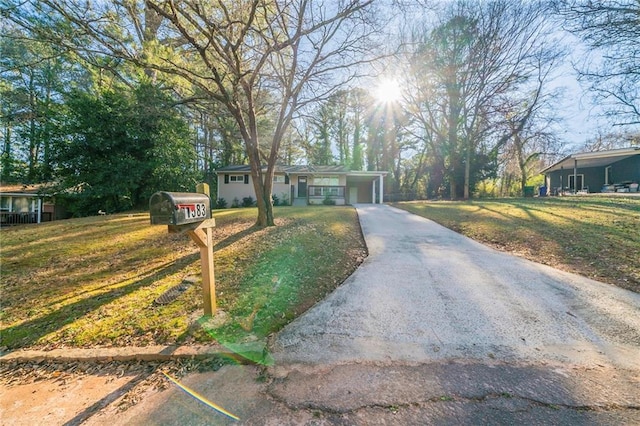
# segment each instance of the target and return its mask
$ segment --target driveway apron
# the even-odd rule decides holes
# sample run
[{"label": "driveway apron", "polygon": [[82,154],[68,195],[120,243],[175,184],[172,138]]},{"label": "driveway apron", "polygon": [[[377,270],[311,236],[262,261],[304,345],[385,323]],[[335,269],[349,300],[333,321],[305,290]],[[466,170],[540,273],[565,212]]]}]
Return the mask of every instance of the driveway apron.
[{"label": "driveway apron", "polygon": [[427,362],[446,359],[568,363],[583,365],[603,365],[635,369],[640,367],[640,295],[576,275],[564,272],[489,248],[426,219],[386,205],[357,205],[357,209],[370,257],[334,293],[286,327],[276,338],[274,348],[276,361],[284,363],[322,364],[372,361]]}]

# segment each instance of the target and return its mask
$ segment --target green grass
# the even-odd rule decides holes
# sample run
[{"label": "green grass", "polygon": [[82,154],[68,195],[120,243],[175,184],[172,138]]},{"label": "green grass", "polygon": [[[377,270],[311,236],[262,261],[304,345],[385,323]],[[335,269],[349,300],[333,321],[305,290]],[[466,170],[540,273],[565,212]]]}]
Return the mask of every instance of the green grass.
[{"label": "green grass", "polygon": [[[265,338],[322,298],[348,277],[366,255],[355,211],[350,208],[289,208],[276,208],[277,226],[261,229],[253,227],[256,209],[234,209],[215,212],[217,225],[214,229],[214,255],[218,306],[222,311],[215,326],[199,326],[203,314],[200,284],[200,260],[198,247],[185,235],[168,234],[165,226],[149,226],[149,217],[146,213],[77,219],[3,229],[0,234],[1,239],[2,309],[0,315],[0,346],[8,348],[33,348],[117,346],[206,342],[216,339],[239,341]],[[166,305],[154,305],[154,299],[190,275],[198,276],[198,283],[187,290],[175,301]]]},{"label": "green grass", "polygon": [[[1,229],[0,346],[7,348],[30,348],[81,347],[205,343],[214,340],[233,343],[264,339],[320,300],[351,274],[366,255],[355,211],[347,207],[284,208],[275,208],[278,226],[261,229],[253,227],[256,209],[231,209],[215,212],[217,225],[214,229],[216,287],[221,314],[210,321],[203,321],[202,299],[199,281],[169,305],[153,305],[156,298],[188,276],[200,277],[199,250],[186,235],[168,234],[165,226],[150,226],[148,214],[142,213],[78,219]],[[534,260],[640,292],[640,199],[581,197],[554,198],[516,199],[463,202],[430,202],[398,203],[400,207],[424,216],[475,239]]]},{"label": "green grass", "polygon": [[469,237],[502,250],[512,252],[535,261],[566,270],[640,293],[640,198],[604,197],[589,196],[585,197],[560,197],[482,200],[466,202],[415,202],[394,204],[399,207],[432,220]]}]

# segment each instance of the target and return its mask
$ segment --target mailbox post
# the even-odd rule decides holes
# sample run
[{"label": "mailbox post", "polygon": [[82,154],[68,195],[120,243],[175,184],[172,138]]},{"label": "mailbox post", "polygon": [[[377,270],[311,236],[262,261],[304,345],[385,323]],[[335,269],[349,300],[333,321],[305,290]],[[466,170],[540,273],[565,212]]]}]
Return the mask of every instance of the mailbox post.
[{"label": "mailbox post", "polygon": [[215,225],[215,220],[211,218],[210,201],[208,195],[197,193],[181,193],[160,191],[152,195],[149,204],[151,225],[167,225],[169,233],[187,233],[200,249],[202,276],[202,289],[204,305],[204,314],[213,316],[216,311],[215,279],[214,270],[212,229]]}]

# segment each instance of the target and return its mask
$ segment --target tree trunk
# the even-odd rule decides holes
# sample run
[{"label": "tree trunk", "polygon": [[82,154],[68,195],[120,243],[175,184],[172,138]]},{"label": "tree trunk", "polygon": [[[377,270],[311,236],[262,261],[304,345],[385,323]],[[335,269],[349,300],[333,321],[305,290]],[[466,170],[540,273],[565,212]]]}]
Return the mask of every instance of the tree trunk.
[{"label": "tree trunk", "polygon": [[5,133],[4,146],[2,158],[0,180],[7,182],[11,182],[12,169],[13,163],[11,149],[11,123],[7,120],[5,127]]},{"label": "tree trunk", "polygon": [[251,169],[251,173],[258,211],[257,219],[255,225],[259,227],[274,226],[274,222],[273,207],[271,201],[271,197],[274,169],[274,165],[268,166],[266,173],[263,174],[257,140],[246,141],[248,155],[250,160]]},{"label": "tree trunk", "polygon": [[362,170],[362,148],[360,142],[360,133],[361,129],[360,128],[359,118],[360,117],[356,116],[354,129],[353,150],[352,161],[350,169],[353,170],[358,170],[356,171]]},{"label": "tree trunk", "polygon": [[455,200],[456,198],[457,187],[456,182],[455,175],[451,175],[450,180],[450,198],[451,200]]},{"label": "tree trunk", "polygon": [[29,84],[29,109],[30,107],[29,116],[29,146],[28,169],[28,178],[29,182],[33,182],[37,181],[36,170],[38,159],[38,147],[36,139],[37,101],[35,93],[34,80],[33,75],[30,75]]},{"label": "tree trunk", "polygon": [[463,198],[467,201],[470,197],[469,191],[470,187],[470,172],[471,152],[471,148],[468,143],[466,151],[465,165],[464,180]]},{"label": "tree trunk", "polygon": [[514,134],[514,141],[516,148],[518,159],[518,163],[520,170],[520,174],[521,192],[524,197],[525,188],[527,181],[526,165],[526,161],[523,155],[523,145],[521,139],[518,134]]},{"label": "tree trunk", "polygon": [[264,175],[259,169],[260,165],[259,161],[251,161],[251,172],[258,211],[257,219],[255,225],[259,227],[275,226],[273,208],[271,201],[272,193],[272,185],[274,170],[270,167]]}]

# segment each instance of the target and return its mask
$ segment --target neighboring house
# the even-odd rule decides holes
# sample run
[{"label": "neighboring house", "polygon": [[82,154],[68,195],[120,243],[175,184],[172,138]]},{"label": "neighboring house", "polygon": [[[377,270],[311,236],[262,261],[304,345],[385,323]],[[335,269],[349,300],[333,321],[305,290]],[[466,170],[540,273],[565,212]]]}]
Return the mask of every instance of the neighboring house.
[{"label": "neighboring house", "polygon": [[[282,166],[276,166],[274,178],[272,194],[282,202],[295,205],[322,204],[326,200],[332,200],[337,205],[361,203],[383,203],[384,178],[388,172],[370,171],[350,171],[342,166]],[[250,197],[256,199],[249,165],[233,165],[217,169],[218,185],[217,199],[224,198],[230,207],[235,202],[242,203],[243,198]]]},{"label": "neighboring house", "polygon": [[585,193],[608,192],[638,192],[638,185],[640,181],[640,147],[631,147],[604,151],[573,154],[552,165],[541,171],[545,176],[546,185],[550,190],[552,194],[581,192]]},{"label": "neighboring house", "polygon": [[50,221],[55,219],[55,209],[53,203],[49,202],[49,199],[41,194],[42,185],[8,185],[0,184],[0,225],[4,226],[7,225],[31,223],[39,223],[45,221]]}]

